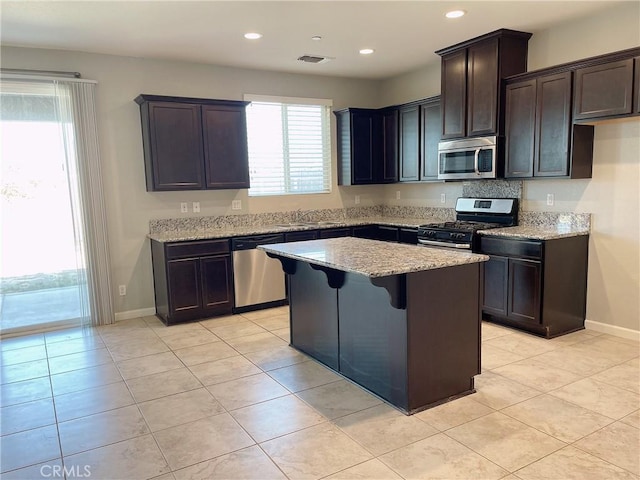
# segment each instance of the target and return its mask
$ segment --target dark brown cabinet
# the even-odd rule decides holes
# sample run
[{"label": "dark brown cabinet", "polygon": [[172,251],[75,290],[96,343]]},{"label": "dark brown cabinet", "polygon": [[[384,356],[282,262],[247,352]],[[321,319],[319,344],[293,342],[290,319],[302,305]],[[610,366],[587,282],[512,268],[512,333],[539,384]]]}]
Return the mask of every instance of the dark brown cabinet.
[{"label": "dark brown cabinet", "polygon": [[398,178],[398,157],[397,153],[398,135],[398,113],[396,109],[368,109],[350,108],[336,112],[338,155],[338,185],[356,185],[394,183]]},{"label": "dark brown cabinet", "polygon": [[502,237],[483,236],[480,240],[480,252],[491,256],[484,266],[483,318],[539,334],[548,338],[584,328],[586,308],[586,294],[588,247],[588,236],[567,237],[543,241],[535,240],[506,239]]},{"label": "dark brown cabinet", "polygon": [[585,125],[573,125],[572,119],[571,102],[572,73],[568,71],[560,73],[547,75],[507,83],[505,95],[505,178],[552,177],[591,178],[593,142],[593,127]]},{"label": "dark brown cabinet", "polygon": [[318,231],[318,238],[323,239],[343,237],[351,236],[351,228],[347,227],[341,227],[337,228],[322,229]]},{"label": "dark brown cabinet", "polygon": [[420,104],[420,180],[425,181],[438,181],[438,145],[441,133],[440,128],[441,116],[440,97],[438,96],[426,100]]},{"label": "dark brown cabinet", "polygon": [[305,230],[307,231],[287,232],[285,234],[285,242],[290,242],[303,241],[314,240],[318,238],[318,230]]},{"label": "dark brown cabinet", "polygon": [[438,145],[440,138],[440,107],[439,96],[399,106],[400,118],[399,166],[400,173],[399,182],[436,181],[438,172]]},{"label": "dark brown cabinet", "polygon": [[442,58],[441,68],[442,82],[442,122],[441,139],[447,139],[502,134],[501,114],[503,109],[500,92],[502,78],[526,71],[529,33],[502,29],[450,47],[437,51]]},{"label": "dark brown cabinet", "polygon": [[577,69],[575,77],[574,119],[579,120],[609,117],[633,113],[633,92],[634,70],[634,58],[629,58],[623,60]]},{"label": "dark brown cabinet", "polygon": [[397,108],[386,108],[381,113],[383,127],[382,128],[383,132],[382,136],[383,148],[382,150],[383,154],[381,169],[382,171],[380,177],[382,183],[393,183],[398,181],[398,172],[399,112]]},{"label": "dark brown cabinet", "polygon": [[231,313],[234,302],[232,282],[232,272],[229,242],[225,240],[212,240],[164,243],[151,240],[156,306],[156,314],[167,325],[218,315]]},{"label": "dark brown cabinet", "polygon": [[634,114],[640,114],[640,57],[635,57],[634,62]]},{"label": "dark brown cabinet", "polygon": [[249,188],[249,178],[245,108],[248,102],[220,100],[212,100],[150,95],[140,95],[134,100],[140,105],[147,191],[160,191],[239,188]]},{"label": "dark brown cabinet", "polygon": [[408,181],[418,181],[420,178],[420,164],[419,160],[420,152],[420,107],[417,103],[399,107],[400,138],[399,147],[400,169],[399,181],[403,182]]}]

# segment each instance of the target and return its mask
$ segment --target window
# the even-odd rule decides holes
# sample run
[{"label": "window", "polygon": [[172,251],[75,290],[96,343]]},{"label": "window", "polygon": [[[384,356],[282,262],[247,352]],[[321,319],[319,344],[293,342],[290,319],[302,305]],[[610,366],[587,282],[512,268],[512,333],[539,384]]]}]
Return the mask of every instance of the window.
[{"label": "window", "polygon": [[331,102],[327,100],[270,97],[245,95],[245,99],[252,102],[247,108],[247,121],[250,179],[251,185],[248,195],[255,196],[298,194],[327,193],[331,191],[330,111]]}]

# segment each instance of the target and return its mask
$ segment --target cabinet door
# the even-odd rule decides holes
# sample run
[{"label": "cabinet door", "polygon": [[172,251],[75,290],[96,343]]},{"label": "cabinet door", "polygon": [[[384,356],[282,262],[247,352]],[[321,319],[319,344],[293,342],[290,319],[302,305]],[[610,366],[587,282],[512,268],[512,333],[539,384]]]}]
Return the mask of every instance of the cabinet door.
[{"label": "cabinet door", "polygon": [[537,112],[535,140],[534,169],[534,176],[566,176],[569,172],[569,142],[571,127],[571,71],[559,74],[542,77],[537,80]]},{"label": "cabinet door", "polygon": [[526,260],[522,259],[509,259],[509,282],[508,315],[511,319],[535,323],[540,323],[540,307],[541,285],[542,276],[541,273],[541,263],[537,261]]},{"label": "cabinet door", "polygon": [[377,226],[377,230],[376,234],[374,238],[378,240],[385,241],[397,242],[399,238],[399,231],[398,227],[387,226],[383,226],[379,225],[381,226]]},{"label": "cabinet door", "polygon": [[604,117],[615,115],[628,114],[632,112],[633,63],[633,59],[629,59],[595,66],[583,68],[576,70],[574,112],[573,119],[582,119]]},{"label": "cabinet door", "polygon": [[318,236],[320,239],[335,238],[342,237],[346,237],[351,235],[351,229],[347,227],[343,228],[337,228],[323,229],[318,232]]},{"label": "cabinet door", "polygon": [[311,231],[307,231],[291,232],[285,233],[285,242],[291,242],[302,241],[313,240],[318,238],[318,230],[313,230]]},{"label": "cabinet door", "polygon": [[435,101],[420,106],[420,138],[421,142],[420,149],[420,163],[421,167],[420,180],[437,180],[438,172],[438,144],[440,140],[440,101]]},{"label": "cabinet door", "polygon": [[442,133],[441,138],[444,139],[465,137],[466,131],[467,73],[467,50],[461,50],[461,51],[448,55],[442,57],[441,71],[442,79]]},{"label": "cabinet door", "polygon": [[400,176],[399,181],[419,181],[419,135],[420,113],[418,104],[400,108]]},{"label": "cabinet door", "polygon": [[231,270],[231,255],[219,255],[200,258],[200,263],[202,287],[202,305],[203,309],[218,313],[224,311],[231,312],[234,303],[233,292],[231,281],[232,277]]},{"label": "cabinet door", "polygon": [[247,143],[246,115],[244,106],[202,105],[202,120],[204,136],[204,154],[206,173],[206,184],[208,188],[249,188],[249,175]]},{"label": "cabinet door", "polygon": [[353,227],[352,232],[354,237],[359,238],[373,239],[377,239],[378,229],[376,225],[367,225],[363,226],[357,226]]},{"label": "cabinet door", "polygon": [[390,109],[384,111],[382,115],[383,131],[383,143],[384,141],[382,164],[381,181],[385,183],[392,183],[398,181],[398,141],[399,143],[398,132],[399,122],[397,109]]},{"label": "cabinet door", "polygon": [[467,136],[488,135],[497,133],[497,116],[499,87],[498,68],[498,39],[495,38],[469,47],[468,51],[467,68],[468,93],[467,104]]},{"label": "cabinet door", "polygon": [[634,60],[634,93],[635,97],[634,104],[634,113],[640,113],[640,57],[636,57]]},{"label": "cabinet door", "polygon": [[351,162],[352,184],[370,184],[375,183],[374,149],[373,144],[374,136],[377,131],[375,114],[369,113],[355,112],[351,114]]},{"label": "cabinet door", "polygon": [[169,296],[169,316],[187,316],[202,308],[202,297],[200,271],[200,262],[198,258],[188,258],[186,259],[172,260],[167,263],[167,272]]},{"label": "cabinet door", "polygon": [[536,79],[506,86],[505,109],[505,134],[506,138],[505,153],[505,177],[533,177],[536,99]]},{"label": "cabinet door", "polygon": [[403,243],[417,245],[418,241],[418,230],[415,228],[399,228],[398,237],[398,242]]},{"label": "cabinet door", "polygon": [[202,130],[199,105],[168,102],[148,102],[148,126],[143,126],[143,133],[148,134],[148,139],[144,139],[145,145],[149,147],[144,159],[147,163],[147,177],[152,176],[152,182],[147,181],[147,190],[155,191],[168,190],[191,190],[204,188],[204,171]]},{"label": "cabinet door", "polygon": [[508,268],[509,261],[507,257],[495,256],[492,255],[489,261],[484,263],[484,285],[483,310],[490,314],[495,314],[505,316],[507,315],[507,301],[509,266]]}]

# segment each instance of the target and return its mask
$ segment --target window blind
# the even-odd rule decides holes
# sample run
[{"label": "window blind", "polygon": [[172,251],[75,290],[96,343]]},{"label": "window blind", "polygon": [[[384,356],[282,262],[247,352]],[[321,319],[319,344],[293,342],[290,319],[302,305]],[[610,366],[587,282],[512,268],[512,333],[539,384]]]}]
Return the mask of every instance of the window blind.
[{"label": "window blind", "polygon": [[250,176],[251,187],[249,191],[249,196],[322,193],[331,192],[330,116],[330,105],[305,103],[303,99],[290,102],[253,101],[247,108],[247,120]]}]

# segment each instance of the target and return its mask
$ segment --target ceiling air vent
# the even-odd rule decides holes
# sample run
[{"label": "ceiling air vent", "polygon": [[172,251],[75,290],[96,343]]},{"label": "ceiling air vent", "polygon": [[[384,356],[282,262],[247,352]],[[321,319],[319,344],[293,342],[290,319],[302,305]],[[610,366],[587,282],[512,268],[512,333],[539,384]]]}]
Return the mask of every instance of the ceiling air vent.
[{"label": "ceiling air vent", "polygon": [[297,58],[297,60],[302,62],[318,64],[322,63],[326,63],[332,59],[331,57],[327,57],[316,55],[303,55]]}]

